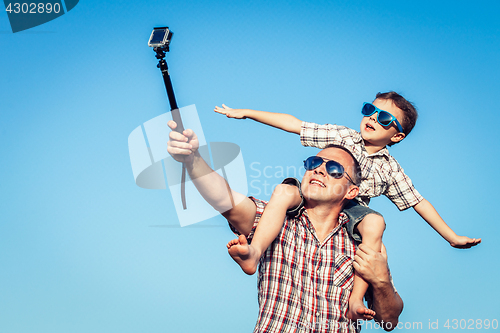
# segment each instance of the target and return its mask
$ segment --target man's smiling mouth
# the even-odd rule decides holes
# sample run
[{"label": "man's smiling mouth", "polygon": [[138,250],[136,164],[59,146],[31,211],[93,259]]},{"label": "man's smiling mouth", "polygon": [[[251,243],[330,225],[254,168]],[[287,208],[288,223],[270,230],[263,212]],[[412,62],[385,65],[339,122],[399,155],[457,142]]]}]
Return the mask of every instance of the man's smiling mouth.
[{"label": "man's smiling mouth", "polygon": [[322,187],[326,187],[325,184],[315,179],[312,179],[310,182],[310,184],[313,184],[318,185]]}]

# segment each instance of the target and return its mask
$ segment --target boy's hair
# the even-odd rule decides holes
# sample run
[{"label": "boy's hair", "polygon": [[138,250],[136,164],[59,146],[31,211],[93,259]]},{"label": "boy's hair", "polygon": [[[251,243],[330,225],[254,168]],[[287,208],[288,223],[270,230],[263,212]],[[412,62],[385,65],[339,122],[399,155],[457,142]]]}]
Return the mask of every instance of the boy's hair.
[{"label": "boy's hair", "polygon": [[[334,144],[330,144],[325,147],[326,148],[337,148],[342,150],[348,153],[351,157],[353,161],[353,172],[348,172],[354,183],[359,187],[361,180],[362,175],[361,174],[361,168],[359,163],[355,157],[354,156],[352,152],[345,147],[340,145]],[[345,170],[346,172],[350,170]]]},{"label": "boy's hair", "polygon": [[[414,105],[399,94],[393,91],[384,93],[377,92],[376,99],[380,99],[391,100],[397,107],[403,111],[403,117],[401,125],[403,129],[403,132],[407,137],[414,127],[418,117],[418,113]],[[390,146],[396,143],[390,143],[389,146]]]}]

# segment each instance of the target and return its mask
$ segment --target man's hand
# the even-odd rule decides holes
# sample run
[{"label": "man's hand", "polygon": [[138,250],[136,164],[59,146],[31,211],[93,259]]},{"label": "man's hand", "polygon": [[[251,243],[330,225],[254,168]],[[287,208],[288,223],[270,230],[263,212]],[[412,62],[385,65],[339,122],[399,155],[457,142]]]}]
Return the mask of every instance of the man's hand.
[{"label": "man's hand", "polygon": [[463,249],[467,249],[477,245],[481,243],[481,239],[472,239],[468,237],[464,236],[456,236],[450,243],[451,246],[457,248]]},{"label": "man's hand", "polygon": [[380,283],[390,283],[389,271],[387,263],[387,255],[385,246],[382,243],[381,252],[379,253],[373,250],[369,247],[363,244],[360,244],[354,258],[353,266],[358,274],[366,281],[374,286]]},{"label": "man's hand", "polygon": [[215,112],[226,115],[229,118],[241,119],[245,119],[246,117],[243,109],[234,109],[230,108],[224,104],[222,104],[222,108],[218,106],[217,105],[214,109]]},{"label": "man's hand", "polygon": [[169,121],[168,126],[172,129],[169,135],[170,139],[167,144],[167,150],[170,155],[176,160],[180,162],[188,162],[192,161],[194,153],[199,147],[199,142],[195,133],[190,129],[184,130],[183,133],[179,133],[173,130],[178,126],[174,121]]}]

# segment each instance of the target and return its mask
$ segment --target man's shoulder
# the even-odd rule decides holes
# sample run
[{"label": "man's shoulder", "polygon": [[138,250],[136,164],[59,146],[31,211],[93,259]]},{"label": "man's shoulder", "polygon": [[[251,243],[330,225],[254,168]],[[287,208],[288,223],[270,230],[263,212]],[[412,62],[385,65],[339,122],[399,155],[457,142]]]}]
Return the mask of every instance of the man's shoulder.
[{"label": "man's shoulder", "polygon": [[259,199],[252,196],[247,197],[256,205],[257,209],[257,214],[261,215],[266,206],[267,206],[268,202],[264,200]]}]

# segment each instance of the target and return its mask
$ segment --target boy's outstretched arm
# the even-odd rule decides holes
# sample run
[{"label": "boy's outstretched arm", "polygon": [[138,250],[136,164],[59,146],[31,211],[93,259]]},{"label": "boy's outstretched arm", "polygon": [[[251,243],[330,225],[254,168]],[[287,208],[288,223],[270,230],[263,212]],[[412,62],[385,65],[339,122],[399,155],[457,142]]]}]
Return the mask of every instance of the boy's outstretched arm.
[{"label": "boy's outstretched arm", "polygon": [[253,110],[247,109],[234,109],[230,108],[223,104],[222,103],[222,107],[215,106],[214,111],[218,113],[225,114],[228,118],[243,119],[249,118],[262,123],[291,133],[300,134],[301,127],[302,121],[291,115],[287,114]]},{"label": "boy's outstretched arm", "polygon": [[449,242],[452,247],[459,248],[469,248],[478,244],[481,242],[481,239],[471,238],[464,236],[458,236],[445,222],[440,216],[436,210],[430,202],[425,199],[413,207],[418,214],[435,230],[446,240]]}]

